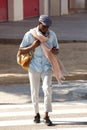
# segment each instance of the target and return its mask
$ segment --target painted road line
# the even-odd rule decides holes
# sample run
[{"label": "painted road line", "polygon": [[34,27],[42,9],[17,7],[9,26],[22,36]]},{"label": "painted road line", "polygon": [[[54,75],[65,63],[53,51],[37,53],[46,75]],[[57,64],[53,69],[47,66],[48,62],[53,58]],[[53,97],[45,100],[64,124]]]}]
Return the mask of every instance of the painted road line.
[{"label": "painted road line", "polygon": [[[32,116],[33,114],[32,115],[33,111],[34,110],[29,110],[31,111],[22,111],[14,112],[16,111],[12,112],[2,112],[0,113],[0,117],[10,117],[23,116]],[[66,109],[60,110],[53,110],[52,115],[63,114],[76,114],[81,113],[79,114],[87,113],[87,109],[83,108],[85,109],[68,109],[64,110]],[[45,113],[43,112],[45,111],[40,111],[41,114]]]},{"label": "painted road line", "polygon": [[[35,125],[35,123],[30,119],[26,120],[12,120],[4,121],[0,121],[0,127],[3,126],[17,126],[30,125]],[[80,117],[82,118],[77,117],[75,118],[57,118],[53,119],[52,117],[51,121],[52,120],[54,124],[60,124],[60,125],[64,123],[68,124],[69,123],[73,122],[74,123],[80,123],[84,122],[82,123],[87,122],[87,117]],[[40,124],[43,124],[43,120],[42,119]],[[86,130],[87,130],[87,129],[86,128]]]},{"label": "painted road line", "polygon": [[84,127],[80,128],[82,127],[75,127],[73,128],[60,128],[56,129],[58,128],[53,129],[47,128],[49,129],[37,129],[40,130],[87,130],[87,127],[83,128]]}]

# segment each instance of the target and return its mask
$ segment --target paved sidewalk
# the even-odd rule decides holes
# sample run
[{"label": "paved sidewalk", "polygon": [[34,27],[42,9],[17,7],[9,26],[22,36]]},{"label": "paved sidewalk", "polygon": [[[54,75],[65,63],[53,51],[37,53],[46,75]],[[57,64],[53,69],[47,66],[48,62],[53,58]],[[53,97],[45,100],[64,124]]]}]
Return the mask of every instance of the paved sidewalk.
[{"label": "paved sidewalk", "polygon": [[[75,14],[64,16],[56,17],[52,17],[53,22],[52,27],[52,28],[56,33],[58,37],[59,40],[62,41],[67,41],[65,42],[72,41],[87,41],[87,13],[77,13],[79,14]],[[1,39],[5,40],[9,39],[11,40],[16,39],[14,40],[22,39],[24,35],[24,33],[33,27],[35,27],[38,23],[38,17],[33,17],[35,18],[30,18],[22,21],[14,22],[0,22],[0,41]]]}]

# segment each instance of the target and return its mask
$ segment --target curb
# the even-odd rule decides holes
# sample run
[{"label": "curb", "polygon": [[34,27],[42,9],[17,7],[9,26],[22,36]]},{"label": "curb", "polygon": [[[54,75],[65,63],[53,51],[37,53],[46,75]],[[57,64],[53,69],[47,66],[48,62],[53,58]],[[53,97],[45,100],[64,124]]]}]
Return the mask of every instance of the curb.
[{"label": "curb", "polygon": [[[21,84],[19,83],[25,84],[29,83],[28,74],[5,74],[7,75],[3,74],[2,75],[1,77],[0,75],[0,85],[1,85],[5,84],[3,85],[8,84]],[[71,75],[65,76],[65,81],[69,81],[78,80],[87,80],[87,74],[77,74],[75,75]],[[52,80],[55,82],[57,82],[56,78],[53,76]]]},{"label": "curb", "polygon": [[[3,43],[3,44],[6,43],[6,44],[20,44],[22,40],[21,38],[20,39],[8,39],[7,38],[5,39],[5,38],[0,38],[0,43]],[[84,42],[84,43],[87,43],[87,41],[86,40],[58,40],[61,45],[63,43],[64,44],[64,43],[70,43],[71,44],[73,42],[73,43],[79,43],[80,42],[80,43],[83,43]],[[3,42],[4,42],[4,43]]]}]

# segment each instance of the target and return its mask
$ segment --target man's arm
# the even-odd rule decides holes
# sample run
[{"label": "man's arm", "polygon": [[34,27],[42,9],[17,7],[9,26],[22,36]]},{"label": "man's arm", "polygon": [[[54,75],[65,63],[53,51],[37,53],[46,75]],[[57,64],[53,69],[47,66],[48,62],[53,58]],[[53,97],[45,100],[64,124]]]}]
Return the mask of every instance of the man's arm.
[{"label": "man's arm", "polygon": [[27,47],[21,47],[19,48],[20,54],[24,54],[30,52],[28,51],[33,50],[40,45],[40,41],[39,40],[35,40],[32,45],[31,45]]}]

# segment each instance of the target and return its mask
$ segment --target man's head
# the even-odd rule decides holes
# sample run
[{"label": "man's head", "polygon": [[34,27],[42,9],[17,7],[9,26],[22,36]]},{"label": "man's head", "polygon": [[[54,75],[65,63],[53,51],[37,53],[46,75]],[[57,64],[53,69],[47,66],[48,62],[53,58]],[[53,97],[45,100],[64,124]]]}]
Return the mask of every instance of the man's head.
[{"label": "man's head", "polygon": [[49,27],[50,27],[52,23],[51,18],[47,15],[41,15],[39,18],[39,29],[42,33],[46,33],[47,32]]}]

